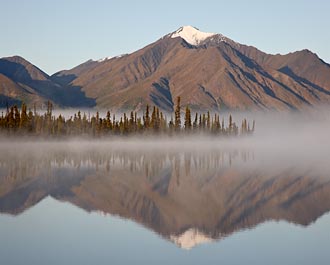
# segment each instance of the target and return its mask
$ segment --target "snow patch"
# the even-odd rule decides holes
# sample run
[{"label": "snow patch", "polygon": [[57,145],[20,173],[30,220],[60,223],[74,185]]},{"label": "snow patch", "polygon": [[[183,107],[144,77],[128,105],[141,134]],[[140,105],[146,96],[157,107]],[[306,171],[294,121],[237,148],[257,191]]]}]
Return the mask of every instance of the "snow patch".
[{"label": "snow patch", "polygon": [[175,235],[171,235],[169,239],[173,242],[178,246],[184,249],[189,250],[196,246],[200,244],[213,242],[214,240],[196,229],[192,228],[186,231],[182,234],[177,236]]},{"label": "snow patch", "polygon": [[171,38],[175,38],[180,37],[182,38],[187,42],[192,45],[197,45],[199,44],[208,38],[209,38],[218,34],[214,33],[207,33],[199,31],[197,28],[190,26],[184,26],[179,29],[171,35]]},{"label": "snow patch", "polygon": [[104,211],[100,210],[97,210],[92,212],[100,216],[105,217],[112,217],[112,215]]},{"label": "snow patch", "polygon": [[102,58],[98,60],[96,61],[98,62],[103,62],[111,59],[114,57],[104,57],[106,58]]},{"label": "snow patch", "polygon": [[108,57],[102,58],[96,61],[99,62],[103,62],[111,59],[115,59],[123,57],[127,55],[128,54],[122,54],[117,56],[111,57],[112,56]]}]

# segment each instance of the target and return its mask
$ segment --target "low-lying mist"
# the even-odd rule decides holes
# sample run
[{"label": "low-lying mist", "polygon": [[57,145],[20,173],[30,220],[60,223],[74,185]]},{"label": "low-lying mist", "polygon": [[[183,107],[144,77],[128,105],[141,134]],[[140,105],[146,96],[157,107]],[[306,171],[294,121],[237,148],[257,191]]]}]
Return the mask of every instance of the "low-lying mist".
[{"label": "low-lying mist", "polygon": [[[129,157],[133,155],[155,157],[160,154],[164,156],[169,154],[176,155],[202,156],[207,157],[213,154],[226,154],[231,167],[233,163],[232,157],[236,157],[236,166],[242,165],[246,166],[271,168],[275,169],[292,167],[311,168],[321,170],[326,173],[330,173],[330,143],[329,139],[330,133],[330,110],[321,110],[306,114],[298,113],[263,113],[259,112],[241,113],[233,113],[233,119],[239,122],[245,118],[256,121],[256,130],[252,136],[232,137],[197,135],[165,137],[153,135],[144,135],[125,137],[113,137],[97,139],[85,139],[73,138],[69,140],[39,140],[28,138],[7,138],[3,137],[0,141],[0,162],[10,155],[13,159],[21,157],[40,157],[61,152],[71,156],[84,154],[97,155],[120,155]],[[223,117],[229,117],[225,113]]]}]

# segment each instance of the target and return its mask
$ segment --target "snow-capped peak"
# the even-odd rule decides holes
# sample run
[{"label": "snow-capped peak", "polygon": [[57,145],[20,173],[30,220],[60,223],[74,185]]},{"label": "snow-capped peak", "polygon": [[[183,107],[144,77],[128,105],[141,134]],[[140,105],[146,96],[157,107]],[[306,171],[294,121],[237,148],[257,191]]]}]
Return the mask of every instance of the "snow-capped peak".
[{"label": "snow-capped peak", "polygon": [[175,38],[180,37],[184,39],[187,42],[192,45],[197,45],[199,44],[208,38],[218,34],[214,33],[209,33],[203,32],[194,27],[190,26],[185,26],[180,28],[170,36],[172,37],[170,38]]}]

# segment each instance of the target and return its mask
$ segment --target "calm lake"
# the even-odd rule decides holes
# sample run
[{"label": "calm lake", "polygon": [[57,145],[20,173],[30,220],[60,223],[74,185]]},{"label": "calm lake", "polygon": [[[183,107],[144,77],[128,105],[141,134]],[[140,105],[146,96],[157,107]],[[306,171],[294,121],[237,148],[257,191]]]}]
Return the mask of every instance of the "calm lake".
[{"label": "calm lake", "polygon": [[313,125],[306,127],[303,122],[293,126],[302,130],[296,135],[293,130],[282,129],[275,132],[268,127],[261,128],[258,134],[252,137],[236,139],[219,139],[202,137],[175,139],[117,139],[88,142],[84,140],[38,142],[27,140],[0,140],[0,264],[6,265],[27,264],[39,265],[44,264],[329,264],[330,260],[330,150],[328,142],[329,126],[316,129]]}]

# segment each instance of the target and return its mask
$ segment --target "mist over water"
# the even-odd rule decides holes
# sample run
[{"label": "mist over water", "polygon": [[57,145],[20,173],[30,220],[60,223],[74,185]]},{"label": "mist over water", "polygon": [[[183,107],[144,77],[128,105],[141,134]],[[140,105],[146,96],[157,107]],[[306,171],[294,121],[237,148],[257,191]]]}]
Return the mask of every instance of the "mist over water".
[{"label": "mist over water", "polygon": [[[308,253],[312,256],[319,251],[323,253],[318,264],[326,264],[329,256],[325,247],[317,250],[307,242],[316,242],[318,246],[330,244],[330,238],[307,232],[313,229],[325,233],[330,221],[328,214],[330,210],[330,150],[329,145],[330,119],[327,111],[306,113],[233,113],[233,119],[239,124],[243,118],[256,122],[256,130],[253,135],[241,137],[220,137],[202,135],[172,136],[141,135],[134,137],[103,137],[99,139],[76,138],[61,140],[39,140],[31,138],[0,138],[0,233],[6,235],[10,242],[34,242],[34,247],[18,246],[19,251],[25,250],[36,257],[35,247],[47,252],[55,245],[64,254],[68,250],[62,247],[62,240],[69,240],[74,245],[90,241],[90,230],[96,235],[91,248],[95,249],[95,255],[86,252],[74,255],[75,259],[92,257],[102,263],[102,255],[109,260],[124,260],[128,264],[128,258],[121,255],[122,243],[138,263],[150,260],[143,255],[144,251],[135,251],[143,242],[153,254],[155,259],[168,260],[172,263],[180,260],[187,264],[200,264],[200,260],[192,259],[197,255],[200,259],[241,263],[247,259],[249,251],[240,256],[227,254],[242,251],[242,247],[252,251],[251,246],[262,249],[276,260],[277,254],[274,248],[278,249],[287,241],[304,238],[287,247],[285,256],[281,257],[281,264],[296,264],[294,253]],[[56,231],[58,238],[49,245],[35,240],[35,235],[25,232],[15,233],[24,229],[27,216],[31,219],[30,224],[45,220],[44,242],[53,237],[52,231]],[[15,251],[0,239],[0,253],[7,262],[16,261],[15,256],[5,254]],[[255,264],[265,264],[261,253],[252,258]],[[30,226],[28,231],[38,234],[38,227]],[[65,222],[60,225],[56,222],[65,216]],[[69,236],[74,227],[76,231],[74,238]],[[15,217],[9,222],[4,214]],[[112,231],[108,237],[102,237],[107,231]],[[6,229],[1,230],[1,223],[6,224]],[[179,248],[190,250],[189,255]],[[47,255],[42,261],[48,262]],[[106,250],[103,246],[112,246]]]},{"label": "mist over water", "polygon": [[[255,167],[270,168],[285,168],[289,166],[305,169],[311,167],[329,171],[330,148],[329,144],[330,126],[330,111],[322,110],[306,114],[298,113],[233,113],[233,119],[239,124],[245,117],[251,122],[256,120],[256,130],[252,136],[230,137],[199,135],[175,136],[171,137],[165,136],[143,135],[124,137],[114,137],[95,139],[84,139],[74,138],[67,140],[41,140],[26,138],[0,138],[0,144],[1,156],[5,155],[22,156],[50,156],[54,152],[62,152],[68,155],[102,155],[106,154],[130,156],[134,154],[136,156],[148,154],[159,154],[164,156],[168,154],[186,154],[202,156],[209,156],[213,153],[227,154],[229,158],[233,154],[240,154],[243,158],[245,153],[254,158],[244,162],[236,158],[236,165],[250,165]],[[229,115],[227,113],[222,116],[227,119]]]}]

